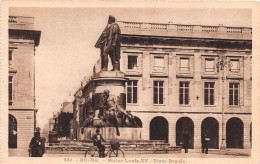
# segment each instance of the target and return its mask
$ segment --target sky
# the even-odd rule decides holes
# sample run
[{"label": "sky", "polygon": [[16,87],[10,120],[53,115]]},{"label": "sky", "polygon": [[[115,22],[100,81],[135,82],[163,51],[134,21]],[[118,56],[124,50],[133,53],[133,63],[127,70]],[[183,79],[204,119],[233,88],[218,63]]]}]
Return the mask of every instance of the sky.
[{"label": "sky", "polygon": [[9,15],[16,16],[23,16],[34,17],[34,29],[41,31],[40,43],[36,50],[35,62],[36,66],[36,107],[39,109],[37,115],[37,122],[39,126],[43,128],[46,123],[48,123],[48,118],[52,117],[53,113],[59,112],[63,101],[73,101],[73,95],[80,86],[81,82],[85,76],[91,75],[94,65],[100,57],[100,50],[94,47],[95,44],[106,25],[109,15],[115,16],[117,21],[131,21],[140,22],[163,23],[171,22],[175,24],[216,25],[222,24],[225,26],[232,26],[251,27],[252,19],[250,9],[204,9],[158,8],[95,8],[10,8]]}]

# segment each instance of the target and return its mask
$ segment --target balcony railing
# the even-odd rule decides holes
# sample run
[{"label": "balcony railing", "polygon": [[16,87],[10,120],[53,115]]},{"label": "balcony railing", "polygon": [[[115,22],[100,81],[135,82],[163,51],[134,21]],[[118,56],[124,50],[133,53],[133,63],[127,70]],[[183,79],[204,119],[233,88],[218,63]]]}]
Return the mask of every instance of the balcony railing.
[{"label": "balcony railing", "polygon": [[226,27],[227,31],[227,33],[242,33],[243,29],[244,28],[234,27]]},{"label": "balcony railing", "polygon": [[214,26],[201,26],[202,30],[202,32],[218,32],[218,27]]},{"label": "balcony railing", "polygon": [[13,29],[28,30],[33,30],[34,28],[34,18],[32,17],[16,16],[9,16],[9,21],[8,19],[9,25],[9,29]]},{"label": "balcony railing", "polygon": [[189,25],[176,25],[177,29],[177,31],[193,31],[193,26]]},{"label": "balcony railing", "polygon": [[33,24],[34,22],[34,18],[33,17],[29,17],[17,16],[9,16],[9,20],[8,21],[10,25],[13,24],[21,24],[19,25]]},{"label": "balcony railing", "polygon": [[130,22],[124,22],[124,26],[125,28],[129,28],[132,29],[130,28],[135,29],[141,29],[141,24],[140,23]]},{"label": "balcony railing", "polygon": [[167,25],[165,24],[159,24],[151,23],[149,24],[151,28],[151,29],[160,30],[167,30]]},{"label": "balcony railing", "polygon": [[223,34],[229,36],[243,36],[243,34],[246,34],[246,38],[251,38],[252,34],[252,28],[248,27],[230,27],[221,25],[219,26],[213,26],[193,25],[173,24],[154,23],[134,22],[117,21],[122,30],[133,31],[154,31],[163,32],[163,31],[167,32],[171,32],[178,31],[182,33],[183,32],[189,32],[202,33],[211,35],[215,33],[218,34]]}]

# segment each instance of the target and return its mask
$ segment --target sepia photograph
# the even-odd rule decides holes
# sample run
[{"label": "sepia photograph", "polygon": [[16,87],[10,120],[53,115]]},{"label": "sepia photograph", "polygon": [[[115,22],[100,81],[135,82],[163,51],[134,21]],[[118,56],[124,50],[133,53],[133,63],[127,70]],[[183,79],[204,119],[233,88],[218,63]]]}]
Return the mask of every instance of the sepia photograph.
[{"label": "sepia photograph", "polygon": [[53,159],[57,158],[66,163],[79,163],[83,162],[104,163],[186,163],[189,158],[239,159],[252,157],[252,123],[252,78],[253,74],[252,45],[254,28],[252,24],[253,16],[252,8],[190,8],[158,7],[154,8],[142,7],[89,7],[43,7],[18,6],[8,7],[7,24],[7,52],[1,53],[6,55],[7,77],[3,77],[7,90],[6,109],[7,125],[2,134],[6,133],[8,145],[7,158],[20,157],[27,159]]}]

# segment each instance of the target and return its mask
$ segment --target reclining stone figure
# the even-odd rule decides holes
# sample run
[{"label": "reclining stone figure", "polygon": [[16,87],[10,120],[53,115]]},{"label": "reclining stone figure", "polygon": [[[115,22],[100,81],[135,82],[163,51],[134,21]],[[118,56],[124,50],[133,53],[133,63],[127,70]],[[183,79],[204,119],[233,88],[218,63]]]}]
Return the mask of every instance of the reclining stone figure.
[{"label": "reclining stone figure", "polygon": [[126,120],[128,120],[129,121],[131,125],[135,125],[134,116],[129,113],[126,112],[120,105],[116,104],[114,97],[110,96],[110,91],[107,89],[105,89],[103,95],[103,103],[104,101],[103,107],[105,110],[104,115],[102,116],[105,121],[105,122],[109,122],[113,124],[116,128],[118,137],[120,134],[118,127],[119,121],[118,123],[118,119],[121,115],[121,117],[125,126],[127,126]]}]

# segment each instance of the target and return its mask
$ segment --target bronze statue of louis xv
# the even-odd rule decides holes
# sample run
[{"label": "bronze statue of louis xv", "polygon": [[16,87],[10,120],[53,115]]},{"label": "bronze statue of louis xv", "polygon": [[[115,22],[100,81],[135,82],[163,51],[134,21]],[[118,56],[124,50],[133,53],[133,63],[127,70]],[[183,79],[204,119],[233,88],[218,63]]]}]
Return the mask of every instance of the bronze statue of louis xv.
[{"label": "bronze statue of louis xv", "polygon": [[95,46],[96,48],[100,48],[101,50],[101,71],[107,71],[108,69],[108,55],[110,56],[113,68],[112,71],[120,71],[120,34],[121,32],[118,24],[116,23],[115,22],[115,17],[111,16],[109,16],[108,23],[106,27],[102,33],[100,37]]}]

